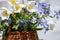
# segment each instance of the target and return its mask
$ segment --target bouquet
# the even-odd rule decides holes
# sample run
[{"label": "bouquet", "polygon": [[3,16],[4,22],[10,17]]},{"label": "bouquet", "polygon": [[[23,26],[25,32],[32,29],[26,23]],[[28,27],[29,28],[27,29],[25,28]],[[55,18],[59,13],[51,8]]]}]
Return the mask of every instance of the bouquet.
[{"label": "bouquet", "polygon": [[3,20],[5,24],[6,23],[8,25],[7,29],[10,25],[11,29],[11,31],[18,31],[16,30],[20,31],[24,31],[23,30],[27,31],[36,30],[42,30],[44,28],[37,28],[37,26],[41,25],[42,26],[46,29],[45,33],[48,29],[49,31],[49,26],[47,22],[46,17],[49,17],[54,18],[48,14],[50,14],[50,8],[49,10],[50,6],[51,5],[44,3],[36,3],[35,7],[34,7],[36,11],[34,12],[28,12],[30,11],[26,9],[28,8],[21,8],[23,9],[19,12],[13,12],[9,15],[7,16],[9,16],[8,19]]}]

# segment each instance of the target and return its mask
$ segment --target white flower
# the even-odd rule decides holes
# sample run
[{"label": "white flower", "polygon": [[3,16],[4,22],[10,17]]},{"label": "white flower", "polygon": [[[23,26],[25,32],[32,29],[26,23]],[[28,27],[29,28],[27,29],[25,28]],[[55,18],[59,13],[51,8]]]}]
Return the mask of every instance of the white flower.
[{"label": "white flower", "polygon": [[0,17],[2,17],[2,20],[7,19],[9,16],[9,10],[7,8],[3,7],[2,7],[0,11]]}]

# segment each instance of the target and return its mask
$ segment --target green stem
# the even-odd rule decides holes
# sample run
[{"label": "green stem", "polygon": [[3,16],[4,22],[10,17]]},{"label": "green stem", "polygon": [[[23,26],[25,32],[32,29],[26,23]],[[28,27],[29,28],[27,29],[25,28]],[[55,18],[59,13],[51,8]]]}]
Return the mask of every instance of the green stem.
[{"label": "green stem", "polygon": [[42,30],[44,28],[37,28],[34,30]]}]

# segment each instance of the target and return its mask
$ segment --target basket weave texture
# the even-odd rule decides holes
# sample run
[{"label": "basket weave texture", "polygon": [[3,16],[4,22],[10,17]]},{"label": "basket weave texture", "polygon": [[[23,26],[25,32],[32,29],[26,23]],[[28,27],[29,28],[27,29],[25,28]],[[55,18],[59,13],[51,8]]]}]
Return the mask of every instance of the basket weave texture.
[{"label": "basket weave texture", "polygon": [[10,32],[12,31],[7,31],[7,36],[5,36],[4,35],[3,40],[38,40],[37,34],[36,31],[21,31],[23,32],[16,31]]}]

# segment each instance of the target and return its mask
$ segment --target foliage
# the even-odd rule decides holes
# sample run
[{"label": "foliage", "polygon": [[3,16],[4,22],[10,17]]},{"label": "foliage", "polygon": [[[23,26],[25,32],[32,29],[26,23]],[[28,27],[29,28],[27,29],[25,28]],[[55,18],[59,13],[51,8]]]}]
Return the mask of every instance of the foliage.
[{"label": "foliage", "polygon": [[[36,12],[29,13],[25,13],[24,9],[23,11],[18,13],[14,13],[14,17],[11,13],[10,15],[9,19],[10,17],[12,24],[13,22],[13,26],[12,29],[19,30],[19,31],[26,30],[28,31],[33,30],[37,30],[35,29],[39,30],[38,29],[42,30],[44,28],[37,28],[38,24],[37,20],[38,18],[37,14],[36,13]],[[33,17],[37,19],[35,21],[33,18]]]}]

